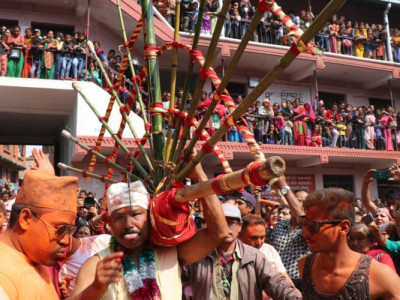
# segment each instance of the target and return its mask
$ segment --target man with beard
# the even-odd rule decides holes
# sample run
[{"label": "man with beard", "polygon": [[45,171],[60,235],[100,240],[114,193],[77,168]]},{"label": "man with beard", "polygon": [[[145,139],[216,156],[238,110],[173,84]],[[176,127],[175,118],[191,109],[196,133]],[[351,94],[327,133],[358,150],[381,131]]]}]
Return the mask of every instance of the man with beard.
[{"label": "man with beard", "polygon": [[191,286],[193,294],[193,300],[220,299],[228,299],[261,300],[263,291],[275,299],[301,299],[301,294],[291,283],[287,281],[284,275],[274,270],[273,267],[262,253],[253,247],[244,244],[238,238],[242,226],[242,222],[240,210],[234,205],[229,203],[224,203],[222,206],[229,229],[229,236],[222,241],[207,257],[200,261],[189,266],[185,267],[183,277],[188,281]]},{"label": "man with beard", "polygon": [[75,231],[74,220],[75,222],[78,181],[77,177],[58,177],[39,170],[40,169],[26,172],[22,186],[18,194],[10,216],[9,226],[5,233],[0,235],[0,285],[7,298],[3,295],[0,299],[59,299],[45,266],[52,266],[59,260],[64,259],[70,242],[70,235]]},{"label": "man with beard", "polygon": [[[149,214],[149,195],[142,182],[137,181],[129,184],[123,183],[112,184],[107,192],[107,209],[114,235],[111,239],[109,247],[86,261],[79,271],[75,290],[72,293],[70,299],[141,299],[145,297],[149,299],[181,299],[182,286],[180,276],[180,266],[193,263],[203,258],[223,240],[228,236],[228,229],[218,197],[214,194],[201,199],[207,229],[198,230],[194,236],[185,242],[172,247],[155,247],[150,245],[150,218],[155,216]],[[207,177],[199,163],[193,171],[190,178],[196,182],[206,181]]]}]

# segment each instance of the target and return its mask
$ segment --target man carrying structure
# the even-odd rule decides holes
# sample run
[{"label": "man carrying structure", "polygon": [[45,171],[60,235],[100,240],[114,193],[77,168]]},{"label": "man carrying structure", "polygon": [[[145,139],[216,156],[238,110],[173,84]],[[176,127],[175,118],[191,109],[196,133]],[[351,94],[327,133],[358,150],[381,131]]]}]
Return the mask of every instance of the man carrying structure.
[{"label": "man carrying structure", "polygon": [[298,219],[304,229],[303,234],[312,253],[301,258],[299,262],[299,270],[302,280],[302,291],[304,299],[400,299],[400,279],[391,268],[372,259],[372,257],[355,252],[350,249],[347,242],[347,237],[354,223],[355,216],[352,193],[342,189],[330,188],[310,193],[304,203],[306,215]]},{"label": "man carrying structure", "polygon": [[[154,247],[149,245],[151,215],[148,213],[150,196],[140,181],[129,184],[119,183],[111,185],[107,193],[107,207],[114,235],[111,240],[110,247],[87,260],[80,269],[75,290],[72,293],[70,299],[135,299],[140,296],[146,295],[146,299],[181,299],[182,286],[180,276],[180,265],[185,265],[193,263],[203,258],[215,248],[228,234],[228,229],[219,200],[215,194],[201,199],[205,221],[208,225],[206,229],[200,230],[190,239],[173,247]],[[199,163],[192,172],[191,177],[195,182],[207,181],[207,177]]]}]

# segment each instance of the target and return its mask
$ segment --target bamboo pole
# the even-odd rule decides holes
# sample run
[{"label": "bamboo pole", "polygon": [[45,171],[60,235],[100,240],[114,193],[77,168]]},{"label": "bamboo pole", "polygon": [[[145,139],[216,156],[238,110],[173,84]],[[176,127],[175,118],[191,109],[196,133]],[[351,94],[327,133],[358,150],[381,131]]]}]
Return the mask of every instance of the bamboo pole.
[{"label": "bamboo pole", "polygon": [[[246,111],[258,98],[278,77],[297,56],[293,52],[297,50],[293,50],[294,46],[281,58],[275,66],[261,81],[235,110],[228,117],[235,121],[239,119]],[[318,16],[297,42],[298,47],[304,47],[310,42],[314,35],[318,33],[319,31],[333,14],[347,1],[345,0],[332,0]],[[199,151],[195,157],[176,175],[176,180],[181,180],[187,176],[195,165],[200,162],[205,155],[204,151]],[[212,148],[223,136],[230,128],[223,123],[220,128],[215,132],[208,142]]]},{"label": "bamboo pole", "polygon": [[[190,59],[188,65],[183,91],[182,101],[180,107],[180,111],[186,111],[187,97],[191,81],[193,70],[195,63],[194,61]],[[171,152],[171,156],[173,161],[178,161],[175,155],[179,137],[180,130],[182,125],[183,121],[182,119],[178,119],[176,123]],[[192,50],[196,50],[198,46],[198,43],[200,36],[202,22],[197,22],[194,36],[192,46]],[[204,15],[205,9],[206,0],[200,0],[200,6],[199,11],[198,20],[202,20]]]},{"label": "bamboo pole", "polygon": [[[113,138],[119,145],[124,152],[128,154],[129,150],[121,140],[113,131],[106,121],[103,119],[94,106],[82,91],[81,88],[78,83],[74,82],[72,85],[73,87],[81,96],[89,106],[100,121],[102,124]],[[141,174],[143,176],[146,178],[150,175],[143,169],[143,168],[136,159],[131,156],[130,157],[135,166]]]},{"label": "bamboo pole", "polygon": [[88,172],[86,173],[84,170],[72,167],[67,165],[60,162],[57,165],[60,169],[65,170],[71,171],[82,174],[84,176],[90,177],[95,179],[100,180],[104,182],[111,183],[117,183],[118,181],[111,179],[107,177],[96,174],[95,174]]},{"label": "bamboo pole", "polygon": [[[224,0],[222,8],[218,16],[218,18],[207,54],[203,67],[204,70],[208,70],[211,65],[219,39],[224,24],[227,11],[231,2],[230,0]],[[202,93],[206,79],[200,78],[195,91],[193,97],[190,108],[188,114],[188,118],[191,119],[194,117],[200,97]],[[182,151],[186,143],[190,128],[185,124],[184,127],[180,142],[179,142],[177,150],[174,156],[174,162],[178,164],[180,154]]]},{"label": "bamboo pole", "polygon": [[[147,64],[148,74],[148,80],[149,100],[151,104],[161,103],[161,89],[160,82],[159,67],[157,58],[156,43],[153,14],[153,6],[151,0],[142,0],[142,15],[144,18],[144,27],[143,27],[145,46],[145,53],[144,53]],[[158,114],[151,115],[152,123],[152,128],[153,148],[151,149],[154,159],[160,161],[164,161],[165,153],[165,135],[163,129],[163,116]],[[156,185],[161,181],[163,175],[163,171],[161,167],[156,167]]]},{"label": "bamboo pole", "polygon": [[[93,43],[90,41],[88,41],[87,44],[90,50],[94,56],[100,68],[102,73],[105,75],[104,77],[109,87],[113,86],[112,85],[107,73],[102,64],[94,49]],[[126,111],[122,112],[123,117],[135,138],[139,138],[132,124]],[[139,142],[139,146],[147,164],[150,170],[154,170],[151,162],[143,146]],[[111,89],[111,93],[112,93],[120,108],[122,105],[117,93],[114,89]],[[137,93],[140,94],[140,92]]]},{"label": "bamboo pole", "polygon": [[[177,191],[175,199],[178,203],[190,201],[217,193],[213,187],[216,180],[219,191],[227,192],[232,191],[253,183],[254,178],[249,172],[249,168],[252,163],[243,169],[235,172],[223,175],[222,177],[198,183],[194,185],[186,187]],[[272,156],[260,163],[256,172],[258,176],[264,181],[265,185],[272,179],[283,175],[286,167],[285,162],[281,157],[276,156]],[[243,181],[245,177],[247,182]]]},{"label": "bamboo pole", "polygon": [[[175,109],[175,100],[176,78],[177,74],[178,54],[178,48],[173,47],[173,51],[172,56],[171,77],[170,94],[171,94],[170,103],[170,108]],[[171,147],[172,129],[174,119],[171,113],[168,118],[168,126],[167,139],[166,146],[165,161],[169,161],[171,151]],[[181,0],[177,0],[175,10],[175,23],[174,40],[178,42],[179,36],[180,17],[181,5]]]},{"label": "bamboo pole", "polygon": [[[62,130],[61,135],[65,138],[70,140],[79,146],[83,149],[89,152],[90,151],[91,153],[104,161],[106,161],[107,158],[99,152],[91,149],[91,148],[81,142],[75,137],[71,135],[71,133],[66,130]],[[131,177],[135,180],[139,180],[143,179],[130,172],[115,162],[109,159],[108,163],[116,169],[117,169],[122,172],[127,176]]]},{"label": "bamboo pole", "polygon": [[[256,10],[251,22],[236,51],[224,75],[220,84],[216,90],[215,93],[222,95],[223,91],[225,90],[234,71],[246,47],[252,36],[254,31],[257,27],[263,15],[264,14]],[[212,115],[215,108],[218,103],[214,101],[212,101],[204,116],[199,125],[198,129],[199,131],[203,130],[208,121]],[[185,159],[190,154],[193,148],[198,140],[198,136],[193,136],[190,141],[189,145],[185,148]],[[265,3],[269,3],[270,1],[264,0]]]},{"label": "bamboo pole", "polygon": [[[132,76],[136,76],[132,61],[132,59],[130,51],[130,46],[125,44],[128,42],[124,23],[120,4],[120,0],[117,0],[117,4],[119,15],[122,33],[129,64],[130,69],[132,74]],[[141,114],[144,121],[146,123],[148,122],[145,108],[138,84],[135,80],[134,82],[134,86],[137,92],[137,97],[139,105],[141,110]],[[149,130],[146,130],[147,133],[149,137],[149,141],[150,145],[152,145],[152,141],[151,136]],[[142,23],[142,18],[138,21]]]}]

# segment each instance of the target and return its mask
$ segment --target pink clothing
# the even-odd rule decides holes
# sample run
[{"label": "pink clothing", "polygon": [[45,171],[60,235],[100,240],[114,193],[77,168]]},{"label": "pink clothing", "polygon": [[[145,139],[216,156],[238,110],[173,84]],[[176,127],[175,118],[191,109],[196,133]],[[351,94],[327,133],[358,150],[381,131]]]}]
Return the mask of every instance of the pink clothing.
[{"label": "pink clothing", "polygon": [[0,54],[0,76],[6,76],[7,72],[8,56],[8,54]]},{"label": "pink clothing", "polygon": [[382,132],[384,137],[386,141],[386,150],[390,151],[394,151],[392,136],[391,129],[388,127],[390,122],[394,120],[393,117],[387,114],[386,114],[381,118],[381,122],[382,126],[387,127],[382,130]]},{"label": "pink clothing", "polygon": [[[13,35],[10,35],[7,40],[7,44],[11,46],[11,44],[13,42],[20,43],[24,44],[25,38],[24,36],[20,34],[17,38],[14,38]],[[12,46],[12,47],[16,47],[14,46]],[[22,49],[22,46],[21,47]]]},{"label": "pink clothing", "polygon": [[[306,102],[304,106],[306,112],[306,116],[304,116],[310,118],[310,119],[313,123],[315,120],[315,114],[312,107],[310,102]],[[306,105],[308,105],[309,109],[308,111]]]},{"label": "pink clothing", "polygon": [[[374,247],[365,254],[368,255],[379,261],[379,262],[387,265],[393,269],[395,272],[396,270],[393,261],[391,257],[388,253],[381,249],[376,247]],[[379,260],[378,257],[378,253],[379,255]]]},{"label": "pink clothing", "polygon": [[282,118],[275,118],[274,122],[277,129],[279,130],[284,129],[285,124],[285,120]]}]

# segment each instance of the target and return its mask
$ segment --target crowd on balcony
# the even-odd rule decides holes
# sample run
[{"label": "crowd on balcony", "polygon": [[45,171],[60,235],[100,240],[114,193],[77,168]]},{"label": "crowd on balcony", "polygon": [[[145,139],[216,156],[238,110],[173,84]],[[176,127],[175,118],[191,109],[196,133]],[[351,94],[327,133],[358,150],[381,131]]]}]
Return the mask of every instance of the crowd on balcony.
[{"label": "crowd on balcony", "polygon": [[[309,102],[302,104],[298,98],[293,101],[288,100],[281,103],[276,102],[272,104],[268,98],[254,103],[243,116],[250,130],[254,135],[256,141],[260,144],[291,145],[318,147],[331,147],[376,150],[398,151],[400,143],[400,129],[398,125],[400,121],[400,112],[396,114],[392,106],[376,109],[374,105],[357,107],[343,102],[334,104],[329,107],[324,105],[324,101],[320,100],[313,105]],[[224,117],[229,113],[223,104],[218,104],[215,108],[211,118],[205,127],[211,135],[219,128]],[[201,120],[211,103],[212,93],[208,94],[204,90],[198,104],[196,113],[197,119]],[[237,128],[232,127],[224,140],[229,141],[245,142]],[[169,93],[165,92],[163,98],[166,107],[169,102]],[[178,89],[177,103],[180,103],[183,91],[182,89]],[[237,105],[243,101],[243,97],[239,95],[236,100]],[[187,100],[189,104],[193,96],[189,94]]]},{"label": "crowd on balcony", "polygon": [[[91,81],[101,86],[103,85],[102,79],[102,75],[95,60],[90,56],[87,57],[87,42],[85,32],[77,32],[73,35],[50,31],[43,35],[39,29],[26,28],[24,36],[20,31],[20,26],[15,26],[10,29],[2,25],[0,40],[0,76],[68,80],[82,80]],[[111,69],[118,71],[121,61],[121,56],[116,55],[116,51],[111,49],[106,57],[98,41],[93,42],[96,53],[104,64],[109,65]],[[109,74],[112,78],[115,74]]]},{"label": "crowd on balcony", "polygon": [[[320,31],[314,39],[315,44],[323,51],[340,54],[382,60],[387,60],[386,30],[382,24],[371,24],[366,20],[360,22],[348,20],[343,16],[334,15],[331,19]],[[197,0],[187,0],[182,2],[180,30],[191,33],[194,31],[196,23],[201,21],[201,34],[209,35],[213,33],[220,7],[219,0],[207,0],[203,19],[198,21],[199,4]],[[224,36],[229,38],[242,39],[257,9],[251,5],[250,0],[233,0],[228,10],[224,26]],[[256,42],[280,45],[289,45],[292,39],[284,40],[288,30],[279,18],[267,11],[261,19],[256,31],[253,32],[252,40]],[[286,12],[295,24],[304,31],[310,26],[314,19],[314,15],[310,6],[307,11],[303,9],[298,16],[293,9]],[[175,0],[161,0],[156,4],[161,13],[173,28],[175,25]],[[396,62],[400,62],[400,31],[396,28],[390,28],[392,58]]]}]

